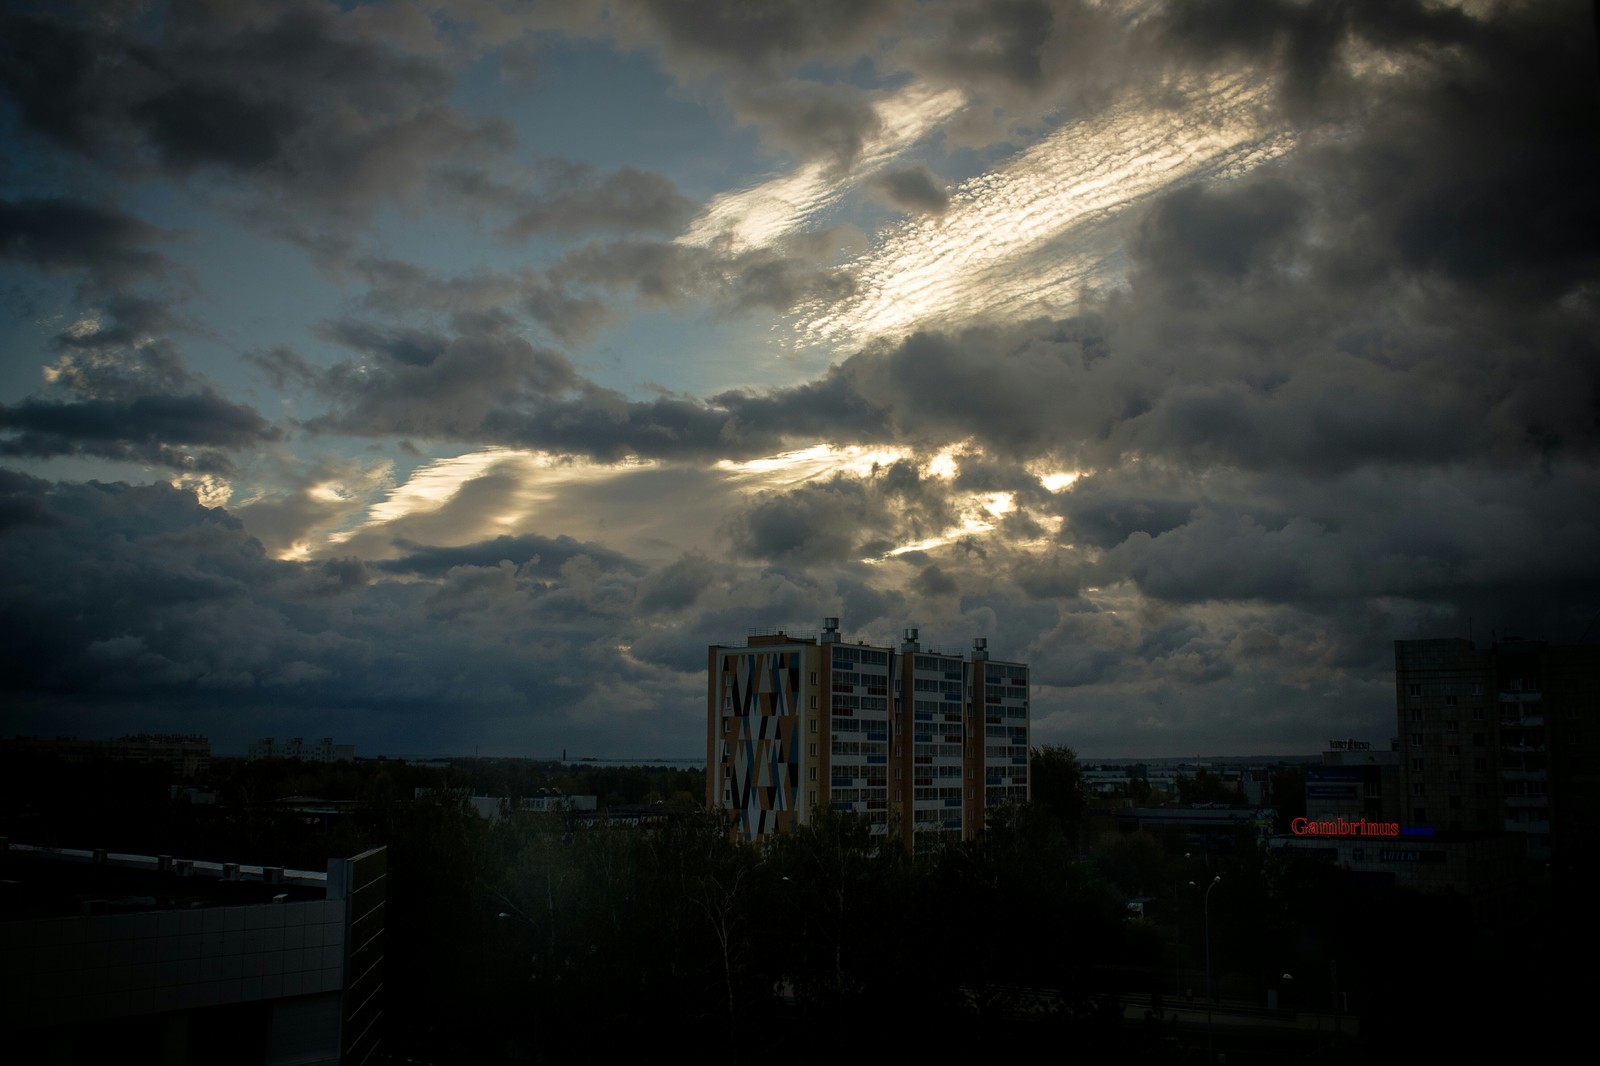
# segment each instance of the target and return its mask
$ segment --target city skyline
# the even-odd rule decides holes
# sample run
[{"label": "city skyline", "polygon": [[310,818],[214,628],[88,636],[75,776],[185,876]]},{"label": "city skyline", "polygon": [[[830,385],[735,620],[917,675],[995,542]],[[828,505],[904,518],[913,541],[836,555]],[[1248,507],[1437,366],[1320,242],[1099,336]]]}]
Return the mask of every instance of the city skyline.
[{"label": "city skyline", "polygon": [[1598,214],[1589,185],[1600,156],[1600,81],[1592,4],[878,1],[837,5],[629,0],[581,5],[215,2],[5,6],[0,23],[0,602],[7,734],[203,733],[226,752],[264,736],[335,736],[359,750],[618,757],[691,755],[705,743],[705,649],[774,625],[809,635],[824,616],[879,647],[915,626],[925,646],[960,653],[981,637],[997,659],[1029,664],[1032,744],[1066,744],[1088,759],[1310,754],[1332,737],[1395,736],[1394,640],[1501,635],[1569,644],[1600,639]]}]

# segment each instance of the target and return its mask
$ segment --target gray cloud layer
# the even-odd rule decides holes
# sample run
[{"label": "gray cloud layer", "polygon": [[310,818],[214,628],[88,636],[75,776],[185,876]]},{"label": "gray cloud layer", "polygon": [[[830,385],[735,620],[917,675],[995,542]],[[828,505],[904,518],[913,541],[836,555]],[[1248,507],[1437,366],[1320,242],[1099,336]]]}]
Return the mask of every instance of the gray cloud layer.
[{"label": "gray cloud layer", "polygon": [[[1272,109],[1297,132],[1295,151],[1243,177],[1172,189],[1111,225],[1124,281],[1084,295],[1074,314],[926,329],[843,353],[829,369],[783,386],[637,398],[601,385],[573,352],[632,305],[776,313],[845,300],[858,286],[838,249],[863,237],[843,228],[747,249],[672,241],[694,207],[667,179],[638,169],[507,163],[509,128],[455,108],[449,34],[418,38],[309,4],[232,20],[182,6],[158,42],[119,22],[8,15],[0,82],[19,125],[70,158],[241,190],[240,216],[294,241],[352,293],[300,348],[264,343],[248,356],[268,386],[295,391],[301,436],[525,448],[608,462],[632,455],[659,463],[593,505],[613,509],[632,490],[688,500],[715,535],[689,549],[540,524],[503,536],[444,537],[445,516],[474,531],[515,495],[517,471],[496,467],[457,487],[435,523],[371,527],[309,562],[270,558],[315,531],[349,527],[363,503],[317,497],[321,482],[382,478],[373,465],[327,459],[265,497],[221,512],[165,486],[56,483],[0,470],[8,687],[40,722],[67,706],[84,723],[104,707],[191,707],[196,728],[266,733],[313,729],[447,746],[499,728],[508,747],[600,743],[631,730],[674,751],[694,750],[705,643],[842,613],[854,634],[887,642],[906,623],[950,648],[978,635],[1036,667],[1039,738],[1137,753],[1214,751],[1212,739],[1301,748],[1322,731],[1382,739],[1393,725],[1385,664],[1395,637],[1512,630],[1571,641],[1592,622],[1600,589],[1599,220],[1591,187],[1600,158],[1593,14],[1580,4],[1212,3],[1154,5],[1135,21],[1093,3],[626,4],[616,26],[548,13],[560,32],[655,48],[680,83],[721,93],[729,123],[752,122],[767,145],[847,174],[872,132],[887,73],[963,88],[970,104],[943,132],[946,150],[995,144],[1103,107],[1117,89],[1244,67],[1273,77]],[[188,366],[173,338],[189,328],[171,286],[174,233],[94,197],[20,196],[0,203],[0,254],[16,266],[80,278],[84,321],[51,341],[48,391],[0,408],[0,454],[134,459],[178,471],[230,471],[289,432]],[[450,200],[500,240],[568,242],[542,266],[442,273],[368,244],[360,228],[379,206]],[[712,465],[820,443],[893,447],[898,460],[794,483],[731,480]],[[880,174],[867,193],[938,226],[950,196],[926,164],[905,161]],[[518,14],[458,30],[470,42],[523,39]],[[964,528],[973,493],[1009,495],[986,529]],[[928,459],[942,451],[958,471],[938,477]],[[1042,470],[1081,475],[1053,491]]]}]

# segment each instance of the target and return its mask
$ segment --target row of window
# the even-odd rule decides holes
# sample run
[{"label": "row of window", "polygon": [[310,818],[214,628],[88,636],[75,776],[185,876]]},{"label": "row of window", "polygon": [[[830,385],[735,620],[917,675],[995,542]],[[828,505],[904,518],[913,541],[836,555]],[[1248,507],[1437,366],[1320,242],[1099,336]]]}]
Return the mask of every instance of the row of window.
[{"label": "row of window", "polygon": [[[1407,685],[1407,694],[1409,698],[1420,699],[1423,694],[1423,685],[1418,682],[1412,682]],[[1471,683],[1471,696],[1482,697],[1485,688],[1481,682]],[[1445,694],[1444,699],[1446,705],[1456,706],[1458,698],[1457,694]]]},{"label": "row of window", "polygon": [[[1409,722],[1422,724],[1428,720],[1428,712],[1423,708],[1411,708],[1408,712]],[[1472,707],[1471,712],[1471,718],[1475,721],[1483,721],[1486,717],[1484,707]],[[1458,727],[1459,719],[1445,719],[1446,731],[1455,731]]]},{"label": "row of window", "polygon": [[888,653],[870,648],[845,646],[833,646],[831,657],[834,662],[858,662],[870,665],[888,665]]}]

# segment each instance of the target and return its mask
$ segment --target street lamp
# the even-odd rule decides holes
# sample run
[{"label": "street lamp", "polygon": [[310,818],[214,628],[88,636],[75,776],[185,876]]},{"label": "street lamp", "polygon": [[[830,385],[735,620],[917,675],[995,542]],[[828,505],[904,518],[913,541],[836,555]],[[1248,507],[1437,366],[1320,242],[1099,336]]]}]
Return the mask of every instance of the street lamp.
[{"label": "street lamp", "polygon": [[1181,936],[1181,903],[1179,892],[1181,887],[1197,887],[1194,881],[1190,880],[1186,882],[1175,882],[1172,898],[1173,904],[1175,940],[1174,951],[1177,979],[1174,995],[1183,996],[1182,961],[1183,948]]},{"label": "street lamp", "polygon": [[1207,1011],[1208,1045],[1211,1061],[1215,1061],[1214,1050],[1212,1046],[1214,1039],[1213,1018],[1214,998],[1212,980],[1212,971],[1209,932],[1209,898],[1211,893],[1221,882],[1221,876],[1216,875],[1206,890],[1204,905],[1206,972],[1208,1011]]}]

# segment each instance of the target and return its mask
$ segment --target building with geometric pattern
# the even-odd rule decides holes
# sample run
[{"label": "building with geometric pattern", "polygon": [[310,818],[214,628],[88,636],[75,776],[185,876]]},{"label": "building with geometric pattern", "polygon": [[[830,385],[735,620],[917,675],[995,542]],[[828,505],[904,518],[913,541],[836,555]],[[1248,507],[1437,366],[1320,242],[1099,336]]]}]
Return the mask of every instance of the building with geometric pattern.
[{"label": "building with geometric pattern", "polygon": [[823,808],[862,814],[875,835],[891,836],[922,850],[944,839],[969,839],[981,831],[995,807],[1028,800],[1029,688],[1027,665],[991,660],[981,637],[967,657],[921,649],[916,629],[908,629],[898,648],[843,643],[836,618],[828,618],[816,636],[793,636],[783,631],[751,635],[743,645],[712,645],[708,650],[706,802],[709,809],[726,812],[734,838],[750,841],[799,827]]}]

